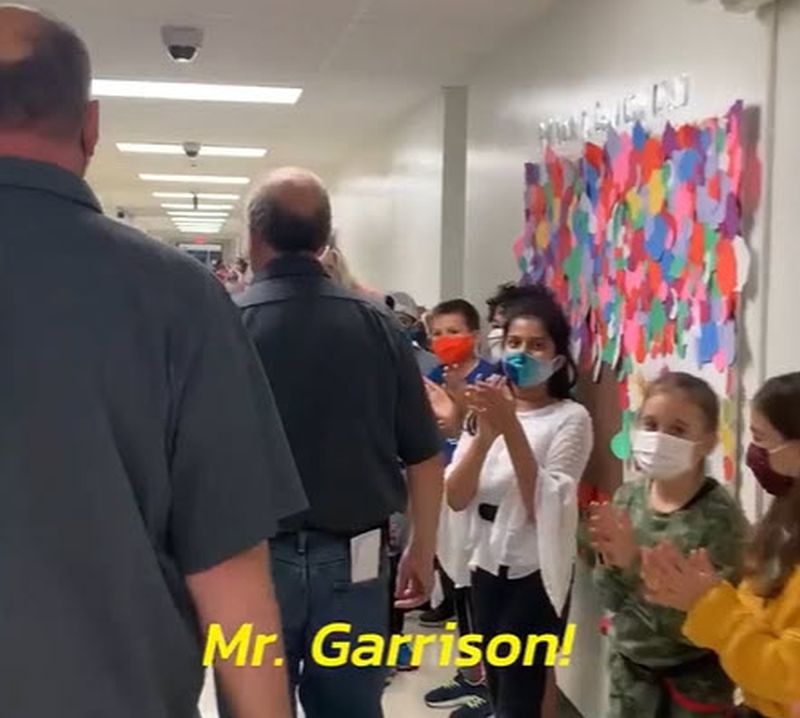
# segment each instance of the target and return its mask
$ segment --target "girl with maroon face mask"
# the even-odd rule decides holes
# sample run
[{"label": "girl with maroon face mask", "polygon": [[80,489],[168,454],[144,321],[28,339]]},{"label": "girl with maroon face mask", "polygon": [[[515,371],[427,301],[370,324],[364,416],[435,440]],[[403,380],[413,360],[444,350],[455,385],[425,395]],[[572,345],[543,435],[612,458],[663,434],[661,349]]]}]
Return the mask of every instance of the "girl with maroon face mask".
[{"label": "girl with maroon face mask", "polygon": [[[794,483],[800,476],[800,407],[786,407],[791,413],[774,420],[781,425],[780,429],[769,420],[770,406],[778,402],[780,397],[772,393],[769,382],[756,398],[752,409],[751,424],[752,441],[747,452],[747,464],[763,488],[774,496],[784,496],[789,493]],[[780,377],[772,382],[786,382],[790,377]],[[777,411],[777,407],[772,407],[772,411]]]}]

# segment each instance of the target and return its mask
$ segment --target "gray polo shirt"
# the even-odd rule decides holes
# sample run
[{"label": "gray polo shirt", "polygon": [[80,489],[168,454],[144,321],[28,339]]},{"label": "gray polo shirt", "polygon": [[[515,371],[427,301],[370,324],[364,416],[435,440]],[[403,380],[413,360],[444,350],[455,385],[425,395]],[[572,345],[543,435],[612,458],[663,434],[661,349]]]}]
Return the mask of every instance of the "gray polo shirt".
[{"label": "gray polo shirt", "polygon": [[406,509],[407,493],[401,465],[415,465],[436,457],[441,451],[441,440],[411,345],[388,309],[345,291],[331,281],[318,261],[304,256],[285,256],[274,259],[235,302],[243,309],[243,319],[270,379],[310,505],[309,511],[280,523],[286,533],[308,528],[340,535],[353,535],[386,523],[392,513]]},{"label": "gray polo shirt", "polygon": [[203,571],[273,535],[279,519],[305,508],[305,500],[268,385],[236,311],[222,287],[199,263],[103,216],[94,195],[80,179],[54,166],[0,157],[0,691],[0,716],[11,718],[186,718],[193,717],[203,678],[199,637],[183,576]]}]

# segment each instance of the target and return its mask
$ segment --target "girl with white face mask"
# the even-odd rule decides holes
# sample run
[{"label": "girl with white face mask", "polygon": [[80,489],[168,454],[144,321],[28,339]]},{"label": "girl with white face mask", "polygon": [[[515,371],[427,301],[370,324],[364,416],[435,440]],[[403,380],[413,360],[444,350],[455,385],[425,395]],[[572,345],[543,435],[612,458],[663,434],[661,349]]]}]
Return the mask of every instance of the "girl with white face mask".
[{"label": "girl with white face mask", "polygon": [[633,437],[633,462],[639,476],[618,489],[612,504],[594,506],[590,520],[590,533],[601,560],[594,577],[605,607],[613,616],[611,674],[610,718],[686,718],[697,715],[728,717],[733,709],[734,686],[721,667],[715,653],[691,644],[681,633],[686,614],[648,602],[640,575],[642,549],[669,542],[685,553],[705,549],[719,573],[736,582],[740,576],[748,526],[743,514],[727,489],[705,474],[706,460],[716,447],[720,405],[714,391],[699,378],[683,373],[671,373],[649,385]]}]

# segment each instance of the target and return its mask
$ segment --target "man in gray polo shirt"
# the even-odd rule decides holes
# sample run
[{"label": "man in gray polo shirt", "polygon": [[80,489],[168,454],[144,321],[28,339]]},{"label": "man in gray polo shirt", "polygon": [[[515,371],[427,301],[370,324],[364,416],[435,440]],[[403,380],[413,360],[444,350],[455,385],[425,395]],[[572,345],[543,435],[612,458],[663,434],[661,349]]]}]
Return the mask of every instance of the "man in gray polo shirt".
[{"label": "man in gray polo shirt", "polygon": [[[265,540],[274,533],[278,520],[305,507],[305,500],[268,385],[237,314],[223,288],[196,262],[104,217],[90,188],[81,180],[97,140],[98,109],[89,99],[90,69],[85,47],[69,28],[31,11],[0,5],[0,648],[0,716],[7,718],[192,718],[202,685],[202,627],[219,622],[227,636],[245,622],[264,635],[278,633],[279,619],[268,572]],[[290,716],[284,671],[274,667],[278,647],[261,668],[238,668],[228,661],[217,665],[218,683],[237,718]]]}]

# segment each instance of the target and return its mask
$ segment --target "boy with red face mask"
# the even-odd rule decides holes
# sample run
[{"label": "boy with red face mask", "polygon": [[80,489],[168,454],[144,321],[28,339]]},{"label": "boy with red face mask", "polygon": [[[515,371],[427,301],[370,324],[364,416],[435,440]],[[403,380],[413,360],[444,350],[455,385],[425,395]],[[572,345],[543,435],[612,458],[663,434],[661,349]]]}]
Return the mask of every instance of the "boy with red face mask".
[{"label": "boy with red face mask", "polygon": [[431,334],[431,350],[442,364],[427,377],[431,382],[444,388],[454,404],[455,413],[440,422],[449,444],[445,449],[446,463],[450,461],[461,432],[465,411],[464,395],[466,387],[497,372],[495,366],[478,357],[481,327],[479,313],[473,305],[462,299],[455,299],[441,303],[432,311],[430,320]]},{"label": "boy with red face mask", "polygon": [[[445,439],[444,451],[446,463],[451,461],[461,433],[466,411],[466,388],[497,373],[497,366],[478,357],[480,338],[480,317],[476,308],[464,299],[456,299],[439,304],[430,315],[431,350],[442,364],[429,375],[427,384],[430,398]],[[441,625],[456,613],[460,635],[474,633],[470,595],[470,575],[467,555],[464,550],[467,540],[468,527],[464,518],[444,505],[440,519],[437,549],[441,581],[445,599],[440,606],[419,616],[421,624],[428,626]],[[492,713],[481,668],[460,671],[452,681],[427,693],[424,700],[429,707],[454,709],[451,715],[457,718],[484,718]]]}]

